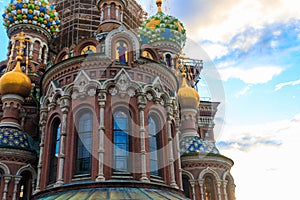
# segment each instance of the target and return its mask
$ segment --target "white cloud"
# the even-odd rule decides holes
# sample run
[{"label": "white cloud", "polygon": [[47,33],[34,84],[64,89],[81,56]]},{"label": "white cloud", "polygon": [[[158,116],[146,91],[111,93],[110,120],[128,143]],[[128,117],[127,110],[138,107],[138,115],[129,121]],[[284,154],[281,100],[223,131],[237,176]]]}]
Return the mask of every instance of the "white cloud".
[{"label": "white cloud", "polygon": [[262,66],[260,67],[254,67],[250,69],[244,69],[236,67],[232,67],[223,69],[219,69],[219,72],[221,76],[223,81],[227,81],[230,79],[239,79],[243,81],[244,83],[249,84],[253,84],[266,83],[273,79],[273,77],[280,74],[283,70],[283,68],[278,66]]},{"label": "white cloud", "polygon": [[261,36],[261,32],[254,32],[256,33],[251,32],[247,34],[244,34],[238,36],[238,37],[231,46],[234,49],[239,49],[245,51],[243,52],[247,52],[250,48],[251,47],[256,44],[259,40]]},{"label": "white cloud", "polygon": [[229,50],[225,45],[219,44],[214,44],[208,43],[210,44],[205,44],[201,45],[204,50],[205,50],[212,60],[217,59],[215,58],[220,58],[225,55],[228,54]]},{"label": "white cloud", "polygon": [[300,83],[300,78],[299,80],[286,82],[281,83],[276,85],[275,87],[275,91],[277,91],[283,88],[284,87],[288,86],[292,86],[299,85]]},{"label": "white cloud", "polygon": [[[248,200],[256,199],[261,200],[270,199],[274,200],[289,199],[294,199],[298,194],[297,184],[278,184],[281,183],[291,183],[292,180],[297,180],[300,178],[300,174],[294,172],[297,172],[300,166],[299,157],[300,146],[298,144],[300,140],[299,132],[300,128],[300,114],[289,120],[283,120],[264,124],[246,125],[243,126],[231,124],[226,126],[222,135],[221,140],[226,142],[228,145],[220,148],[221,153],[233,159],[235,163],[231,171],[235,179],[237,199]],[[253,188],[255,192],[249,192],[249,188]]]},{"label": "white cloud", "polygon": [[[197,40],[208,40],[216,42],[225,41],[229,42],[234,36],[250,27],[257,29],[260,29],[269,24],[279,22],[285,22],[291,19],[300,19],[300,13],[298,10],[298,6],[294,6],[295,2],[284,0],[251,0],[253,1],[245,0],[230,0],[226,1],[220,0],[212,1],[196,0],[188,0],[194,4],[193,6],[194,10],[188,11],[196,14],[192,15],[189,15],[185,23],[188,28],[188,35]],[[176,7],[175,0],[174,2]],[[197,3],[193,2],[197,1]]]},{"label": "white cloud", "polygon": [[244,89],[240,91],[235,95],[236,97],[237,98],[244,95],[251,89],[251,85],[247,85]]}]

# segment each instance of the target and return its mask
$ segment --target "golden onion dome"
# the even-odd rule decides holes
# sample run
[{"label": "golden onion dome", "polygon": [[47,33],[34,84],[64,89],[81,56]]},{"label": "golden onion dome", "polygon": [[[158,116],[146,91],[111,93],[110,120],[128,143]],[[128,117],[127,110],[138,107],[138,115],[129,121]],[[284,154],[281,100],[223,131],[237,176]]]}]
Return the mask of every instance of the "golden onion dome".
[{"label": "golden onion dome", "polygon": [[200,100],[198,92],[193,88],[187,85],[186,79],[184,75],[181,88],[178,91],[178,97],[181,108],[192,108],[196,109],[199,106]]},{"label": "golden onion dome", "polygon": [[22,71],[20,65],[22,58],[21,56],[17,56],[17,63],[15,68],[11,71],[4,74],[0,79],[0,93],[1,95],[10,94],[15,94],[19,95],[23,97],[27,97],[30,95],[31,89],[31,81],[29,77],[24,73]]}]

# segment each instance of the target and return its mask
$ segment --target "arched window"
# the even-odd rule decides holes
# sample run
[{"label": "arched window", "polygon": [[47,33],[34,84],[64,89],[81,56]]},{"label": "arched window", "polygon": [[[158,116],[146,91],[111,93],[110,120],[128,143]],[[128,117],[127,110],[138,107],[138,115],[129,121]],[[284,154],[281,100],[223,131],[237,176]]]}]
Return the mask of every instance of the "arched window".
[{"label": "arched window", "polygon": [[206,200],[216,200],[216,194],[215,190],[214,183],[213,179],[210,176],[206,176],[204,182],[205,199]]},{"label": "arched window", "polygon": [[183,175],[182,179],[183,187],[183,191],[185,196],[189,198],[191,198],[190,195],[190,188],[189,177],[188,177],[185,175]]},{"label": "arched window", "polygon": [[32,177],[30,172],[26,171],[21,174],[22,177],[20,181],[19,188],[19,200],[29,200],[31,195],[32,187]]},{"label": "arched window", "polygon": [[146,50],[142,52],[142,56],[147,58],[153,60],[153,58],[152,54],[148,51],[146,51]]},{"label": "arched window", "polygon": [[166,61],[167,67],[171,68],[171,56],[172,55],[168,54],[166,56]]},{"label": "arched window", "polygon": [[127,42],[125,42],[121,40],[116,43],[115,52],[116,50],[116,60],[118,64],[124,65],[128,64],[128,47],[126,43]]},{"label": "arched window", "polygon": [[87,45],[89,46],[85,46],[81,51],[81,55],[85,54],[89,54],[96,53],[96,47],[92,45]]},{"label": "arched window", "polygon": [[158,145],[159,137],[158,128],[157,124],[153,118],[153,116],[150,116],[148,119],[148,130],[149,142],[150,160],[150,173],[153,175],[159,176],[159,164],[158,151],[159,147]]},{"label": "arched window", "polygon": [[78,118],[77,127],[77,131],[78,135],[77,136],[76,153],[76,157],[75,174],[78,175],[87,174],[87,175],[91,173],[91,159],[92,139],[92,128],[93,130],[92,123],[93,125],[92,118],[92,113],[90,112],[85,112],[81,114],[80,114]]},{"label": "arched window", "polygon": [[130,147],[129,142],[130,144],[129,137],[129,125],[128,114],[122,111],[116,111],[113,116],[113,132],[114,152],[114,171],[117,172],[129,172],[129,164],[130,166],[129,155]]},{"label": "arched window", "polygon": [[60,144],[60,135],[61,127],[60,122],[59,120],[55,120],[52,125],[51,134],[50,159],[50,166],[48,179],[48,183],[50,184],[55,182],[56,180],[57,169],[59,152]]}]

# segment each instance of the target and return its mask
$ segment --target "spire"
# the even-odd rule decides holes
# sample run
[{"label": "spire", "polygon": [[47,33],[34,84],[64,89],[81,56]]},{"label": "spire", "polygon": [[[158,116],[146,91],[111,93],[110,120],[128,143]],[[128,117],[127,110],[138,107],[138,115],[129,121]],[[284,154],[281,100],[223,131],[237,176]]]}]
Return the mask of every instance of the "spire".
[{"label": "spire", "polygon": [[158,13],[161,13],[162,11],[162,0],[156,0],[156,4],[158,8]]}]

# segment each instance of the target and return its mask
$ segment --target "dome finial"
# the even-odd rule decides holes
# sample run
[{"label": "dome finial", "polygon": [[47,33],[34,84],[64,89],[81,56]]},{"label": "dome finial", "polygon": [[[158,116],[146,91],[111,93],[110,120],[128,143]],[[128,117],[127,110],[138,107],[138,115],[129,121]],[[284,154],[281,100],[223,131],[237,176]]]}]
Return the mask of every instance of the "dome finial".
[{"label": "dome finial", "polygon": [[158,13],[161,13],[162,11],[162,0],[156,0],[156,4],[158,8]]},{"label": "dome finial", "polygon": [[29,77],[24,73],[23,72],[21,68],[21,63],[23,59],[24,53],[24,49],[26,46],[24,43],[29,41],[24,33],[25,32],[21,32],[11,39],[15,41],[15,44],[17,40],[19,44],[20,45],[15,48],[18,49],[16,59],[16,64],[13,70],[7,72],[1,76],[0,81],[0,92],[2,95],[11,94],[17,94],[23,97],[27,97],[30,95],[31,89],[31,81]]}]

